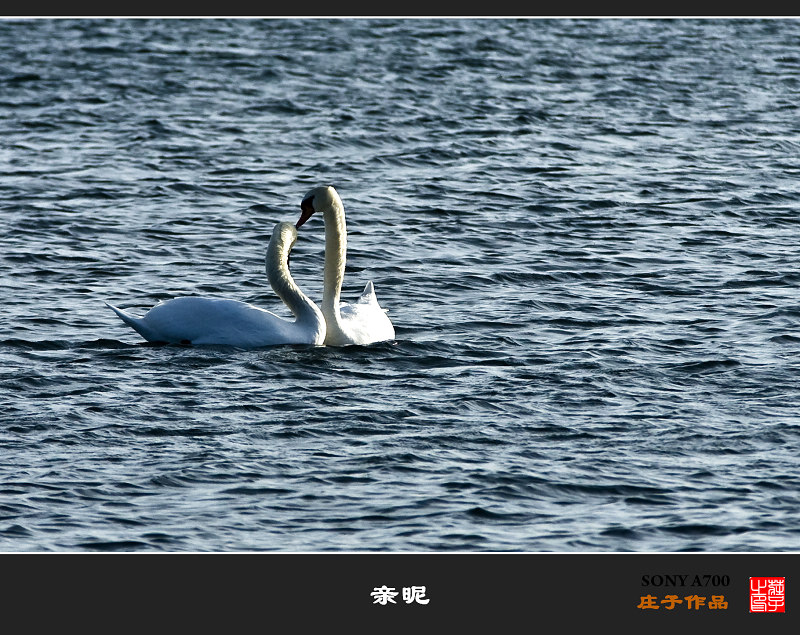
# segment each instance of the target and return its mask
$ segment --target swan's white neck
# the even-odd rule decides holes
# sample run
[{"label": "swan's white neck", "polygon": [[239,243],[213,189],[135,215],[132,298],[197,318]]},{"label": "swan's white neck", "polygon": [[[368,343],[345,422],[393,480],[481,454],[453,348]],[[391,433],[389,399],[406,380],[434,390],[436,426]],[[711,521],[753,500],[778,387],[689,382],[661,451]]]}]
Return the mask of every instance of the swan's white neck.
[{"label": "swan's white neck", "polygon": [[327,324],[327,330],[326,341],[342,336],[342,330],[339,307],[341,290],[346,263],[347,235],[345,216],[343,204],[338,196],[334,196],[331,202],[323,211],[323,215],[325,231],[325,256],[322,304],[321,308]]},{"label": "swan's white neck", "polygon": [[297,322],[310,325],[324,323],[324,318],[319,309],[299,288],[294,281],[288,267],[288,258],[293,242],[279,240],[269,242],[266,258],[266,270],[268,278],[273,290],[287,306],[295,317]]}]

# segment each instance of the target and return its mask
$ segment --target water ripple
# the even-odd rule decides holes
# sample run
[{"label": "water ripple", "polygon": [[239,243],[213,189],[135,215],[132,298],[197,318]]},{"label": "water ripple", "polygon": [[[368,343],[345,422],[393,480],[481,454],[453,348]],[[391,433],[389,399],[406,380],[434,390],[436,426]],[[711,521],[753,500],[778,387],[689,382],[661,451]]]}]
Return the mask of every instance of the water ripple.
[{"label": "water ripple", "polygon": [[[0,548],[11,551],[415,550],[653,551],[794,549],[796,543],[798,425],[797,242],[797,22],[786,20],[45,20],[0,21],[0,126],[4,134],[0,271],[6,290],[0,339]],[[265,280],[264,251],[274,222],[297,219],[302,193],[322,182],[335,183],[348,209],[349,251],[343,298],[354,299],[369,279],[398,329],[396,342],[343,349],[288,347],[255,351],[149,345],[125,327],[102,303],[111,300],[138,312],[176,295],[214,295],[244,300],[287,315]],[[290,263],[297,282],[318,302],[322,294],[322,220],[313,218],[302,230]]]}]

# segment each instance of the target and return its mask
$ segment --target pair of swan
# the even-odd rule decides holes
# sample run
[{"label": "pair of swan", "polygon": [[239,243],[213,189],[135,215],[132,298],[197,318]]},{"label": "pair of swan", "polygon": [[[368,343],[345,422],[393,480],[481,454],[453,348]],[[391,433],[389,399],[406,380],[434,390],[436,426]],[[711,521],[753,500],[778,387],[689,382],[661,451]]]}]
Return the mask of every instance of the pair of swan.
[{"label": "pair of swan", "polygon": [[[299,344],[335,346],[362,345],[394,339],[395,333],[392,323],[377,301],[372,282],[368,282],[359,299],[353,305],[339,301],[345,268],[347,240],[344,207],[336,190],[329,185],[312,189],[302,200],[300,217],[295,226],[283,221],[276,225],[267,248],[266,269],[271,287],[296,317],[294,321],[283,319],[273,313],[240,301],[198,297],[180,297],[158,304],[139,319],[109,304],[110,308],[126,323],[148,341],[190,345],[223,345],[241,348],[253,348],[285,344]],[[297,230],[317,211],[322,211],[325,228],[325,259],[323,279],[323,296],[321,309],[298,288],[289,271],[288,256],[297,238]]]}]

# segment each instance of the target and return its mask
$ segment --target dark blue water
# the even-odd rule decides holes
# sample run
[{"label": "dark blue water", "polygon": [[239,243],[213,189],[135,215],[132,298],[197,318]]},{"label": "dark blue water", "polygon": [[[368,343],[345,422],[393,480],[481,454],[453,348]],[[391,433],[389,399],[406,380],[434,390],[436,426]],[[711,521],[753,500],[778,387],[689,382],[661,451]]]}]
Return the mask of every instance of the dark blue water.
[{"label": "dark blue water", "polygon": [[[0,29],[0,551],[329,551],[780,551],[800,548],[800,273],[800,21],[785,20],[315,20],[5,20]],[[288,316],[266,282],[263,253],[275,222],[296,220],[304,193],[326,182],[336,185],[347,209],[350,244],[343,297],[353,300],[370,278],[397,328],[397,341],[365,347],[241,349],[150,346],[105,308],[104,299],[140,314],[160,300],[191,294],[238,298]],[[304,224],[291,260],[295,280],[319,302],[322,284],[322,218]]]}]

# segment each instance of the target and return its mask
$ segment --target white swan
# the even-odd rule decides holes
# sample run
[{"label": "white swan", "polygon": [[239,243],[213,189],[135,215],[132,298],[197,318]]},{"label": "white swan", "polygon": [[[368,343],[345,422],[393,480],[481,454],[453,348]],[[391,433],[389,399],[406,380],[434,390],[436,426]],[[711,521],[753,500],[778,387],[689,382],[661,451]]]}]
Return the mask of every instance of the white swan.
[{"label": "white swan", "polygon": [[345,269],[347,237],[344,208],[338,193],[332,186],[322,186],[312,190],[302,199],[300,217],[296,224],[298,229],[317,211],[322,211],[325,228],[325,253],[323,297],[321,307],[326,323],[325,345],[333,346],[362,345],[394,339],[395,335],[394,327],[385,310],[380,307],[371,281],[367,283],[359,299],[353,304],[340,303],[340,295]]},{"label": "white swan", "polygon": [[178,297],[156,305],[140,319],[106,303],[122,320],[148,341],[188,345],[220,345],[249,348],[286,344],[323,345],[325,337],[325,320],[319,308],[296,285],[288,269],[288,257],[297,237],[297,230],[291,223],[281,222],[275,226],[267,249],[266,262],[267,275],[273,289],[297,318],[291,321],[247,303],[234,300],[197,297]]}]

